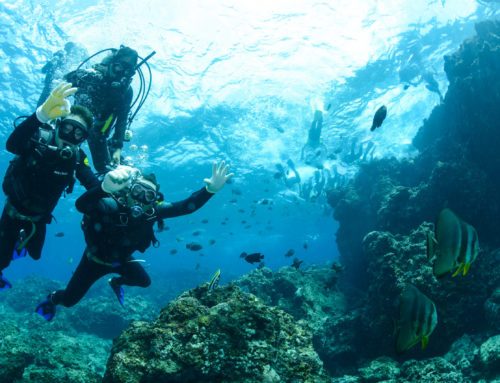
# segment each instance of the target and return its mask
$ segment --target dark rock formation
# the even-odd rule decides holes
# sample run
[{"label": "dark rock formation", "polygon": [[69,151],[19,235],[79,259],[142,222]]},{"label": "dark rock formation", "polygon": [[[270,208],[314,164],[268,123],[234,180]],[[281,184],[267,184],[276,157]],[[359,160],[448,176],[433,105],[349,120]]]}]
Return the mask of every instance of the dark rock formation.
[{"label": "dark rock formation", "polygon": [[161,382],[322,382],[329,382],[320,361],[312,346],[312,334],[304,323],[296,323],[290,315],[277,308],[269,307],[253,295],[244,293],[234,285],[219,288],[209,293],[207,283],[198,288],[185,292],[163,309],[157,320],[152,323],[134,322],[128,330],[115,340],[104,379],[104,383]]},{"label": "dark rock formation", "polygon": [[497,197],[500,193],[500,158],[497,154],[500,146],[500,133],[496,127],[500,118],[500,91],[496,85],[500,79],[500,22],[488,21],[476,25],[477,36],[463,43],[459,51],[445,59],[445,68],[450,85],[443,103],[435,108],[414,139],[414,144],[421,152],[414,160],[399,161],[392,159],[379,160],[362,165],[356,178],[347,185],[329,192],[329,202],[335,210],[334,215],[340,225],[337,234],[337,241],[342,261],[352,282],[363,288],[367,287],[364,276],[366,269],[361,243],[365,235],[372,231],[389,231],[396,234],[408,234],[423,221],[432,222],[442,208],[449,207],[463,219],[476,227],[481,243],[494,247],[500,246],[500,238],[496,232],[496,219],[500,214],[500,204]]},{"label": "dark rock formation", "polygon": [[[363,243],[365,256],[367,263],[368,283],[366,315],[364,319],[367,329],[367,339],[377,340],[377,349],[372,349],[373,354],[378,352],[393,356],[394,339],[390,336],[381,339],[380,334],[392,334],[392,319],[398,317],[397,300],[400,293],[408,282],[414,285],[435,302],[438,312],[438,325],[430,338],[429,345],[425,353],[416,347],[406,354],[404,358],[443,354],[453,341],[466,332],[483,330],[485,322],[483,304],[496,285],[500,285],[500,269],[496,260],[484,252],[472,265],[467,275],[453,277],[448,275],[438,280],[434,277],[431,264],[427,261],[425,249],[425,237],[430,225],[424,223],[408,236],[396,235],[386,232],[371,232],[364,239]],[[489,275],[489,280],[484,280],[484,274]],[[365,346],[364,351],[369,351]]]},{"label": "dark rock formation", "polygon": [[[476,334],[483,340],[498,332],[500,271],[499,252],[490,250],[500,247],[497,224],[500,213],[500,155],[500,132],[497,128],[500,120],[500,90],[496,84],[500,84],[500,21],[488,21],[476,25],[477,35],[463,43],[458,51],[445,59],[445,68],[450,84],[444,101],[435,109],[420,129],[413,142],[420,152],[416,158],[404,160],[384,159],[362,164],[358,175],[347,185],[329,191],[328,198],[339,224],[337,239],[341,261],[347,268],[345,281],[341,281],[341,287],[347,282],[361,288],[365,296],[360,322],[364,324],[362,333],[355,343],[364,338],[367,346],[359,350],[363,357],[372,358],[382,354],[394,356],[391,320],[397,313],[396,299],[405,283],[412,283],[436,303],[439,323],[430,339],[429,347],[424,352],[415,347],[398,360],[442,355],[451,344],[465,332]],[[433,229],[432,223],[443,207],[449,207],[459,216],[477,229],[480,245],[483,250],[466,276],[435,278],[425,256],[425,232]],[[424,362],[408,361],[402,364],[397,381],[470,381],[471,371],[480,372],[476,357],[466,361],[470,371],[457,368],[456,362],[438,357]],[[492,340],[483,349],[482,366],[491,373],[497,366],[493,351],[497,342]],[[346,294],[347,302],[353,298]]]}]

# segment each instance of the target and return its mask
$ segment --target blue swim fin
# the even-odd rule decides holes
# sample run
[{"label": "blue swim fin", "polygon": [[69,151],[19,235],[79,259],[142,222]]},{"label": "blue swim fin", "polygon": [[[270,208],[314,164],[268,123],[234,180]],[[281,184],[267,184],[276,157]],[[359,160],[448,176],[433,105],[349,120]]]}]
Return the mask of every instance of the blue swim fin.
[{"label": "blue swim fin", "polygon": [[51,293],[46,299],[37,306],[35,312],[42,316],[42,317],[48,321],[51,321],[55,315],[56,311],[56,304],[53,303],[51,298],[52,294]]},{"label": "blue swim fin", "polygon": [[17,241],[13,252],[12,259],[13,260],[14,260],[25,257],[27,253],[26,250],[27,249],[23,247],[20,251],[18,250],[17,249],[17,248],[19,244]]},{"label": "blue swim fin", "polygon": [[114,282],[114,278],[110,278],[108,281],[109,284],[112,289],[117,297],[122,307],[124,307],[124,291],[121,285],[116,285]]},{"label": "blue swim fin", "polygon": [[0,290],[9,289],[7,288],[12,288],[12,284],[4,277],[1,274],[0,276]]}]

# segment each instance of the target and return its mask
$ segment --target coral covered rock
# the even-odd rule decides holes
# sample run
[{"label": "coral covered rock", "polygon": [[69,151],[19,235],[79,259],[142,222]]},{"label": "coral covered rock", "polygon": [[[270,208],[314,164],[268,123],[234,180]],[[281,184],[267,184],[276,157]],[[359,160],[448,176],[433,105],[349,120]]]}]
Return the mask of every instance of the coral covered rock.
[{"label": "coral covered rock", "polygon": [[367,366],[359,369],[360,376],[361,376],[364,382],[377,382],[386,381],[392,379],[396,380],[400,374],[400,368],[399,363],[387,357],[381,357],[374,360]]},{"label": "coral covered rock", "polygon": [[438,357],[420,361],[412,360],[403,363],[401,370],[402,372],[399,382],[430,383],[438,382],[457,383],[464,383],[469,382],[455,366],[447,361],[443,358]]},{"label": "coral covered rock", "polygon": [[464,334],[463,336],[454,342],[445,357],[446,360],[461,370],[464,376],[475,376],[480,370],[478,363],[479,348],[478,347],[473,340],[471,336]]},{"label": "coral covered rock", "polygon": [[500,375],[500,335],[496,335],[486,340],[480,347],[479,352],[480,360],[485,369],[488,373],[488,375]]},{"label": "coral covered rock", "polygon": [[348,306],[344,294],[336,287],[339,272],[332,268],[320,267],[313,267],[297,270],[290,267],[284,267],[275,272],[267,268],[257,269],[237,280],[236,284],[256,295],[269,305],[277,306],[293,316],[297,320],[306,320],[312,330],[314,347],[330,372],[337,374],[343,371],[349,372],[348,366],[352,367],[359,356],[358,348],[363,346],[363,327],[361,311],[356,307]]},{"label": "coral covered rock", "polygon": [[[5,321],[1,323],[0,338],[0,367],[2,383],[20,382],[27,383],[97,383],[101,381],[104,370],[104,362],[111,345],[107,342],[88,335],[69,336],[50,327],[43,328],[44,323],[40,326],[40,319],[37,314],[31,313],[33,320],[20,316],[18,318],[23,320],[23,324],[29,326],[22,328],[12,321]],[[12,312],[8,316],[15,316]]]},{"label": "coral covered rock", "polygon": [[442,353],[461,335],[483,325],[483,304],[489,293],[500,281],[498,273],[498,263],[485,252],[472,264],[468,275],[453,277],[449,274],[438,280],[433,274],[431,264],[426,259],[426,234],[431,227],[429,223],[424,223],[408,236],[396,235],[386,232],[371,232],[364,239],[363,244],[368,273],[369,286],[367,296],[370,303],[365,321],[368,327],[368,336],[378,340],[378,347],[380,351],[389,355],[393,347],[393,338],[388,336],[380,340],[380,334],[392,334],[392,318],[397,317],[397,299],[401,291],[408,282],[415,285],[436,304],[438,315],[438,325],[430,338],[428,350],[423,355]]},{"label": "coral covered rock", "polygon": [[305,324],[296,323],[290,315],[277,308],[267,306],[255,296],[243,292],[234,285],[219,288],[209,293],[207,283],[198,288],[185,292],[163,309],[157,320],[152,323],[134,322],[129,329],[116,339],[108,363],[104,383],[159,382],[163,381],[176,382],[328,382],[330,378],[324,372],[322,364],[312,346],[312,335]]}]

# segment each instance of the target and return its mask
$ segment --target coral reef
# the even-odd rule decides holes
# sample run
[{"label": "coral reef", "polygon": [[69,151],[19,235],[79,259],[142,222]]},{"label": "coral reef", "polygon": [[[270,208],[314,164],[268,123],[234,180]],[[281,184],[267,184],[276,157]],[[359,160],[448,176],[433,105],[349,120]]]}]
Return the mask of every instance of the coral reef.
[{"label": "coral reef", "polygon": [[[348,268],[340,286],[350,283],[363,291],[365,305],[358,318],[363,325],[361,337],[367,345],[359,350],[361,357],[371,359],[381,355],[393,356],[391,318],[397,316],[396,300],[405,283],[412,283],[435,302],[438,311],[439,323],[426,350],[412,349],[401,358],[400,375],[380,379],[403,381],[469,381],[479,378],[481,371],[495,377],[498,367],[495,355],[497,339],[491,338],[481,345],[482,355],[477,342],[497,333],[500,308],[500,266],[497,248],[500,244],[496,223],[500,212],[498,197],[500,193],[500,160],[497,153],[500,142],[500,134],[496,128],[500,117],[500,92],[495,86],[500,80],[500,21],[488,21],[476,25],[477,35],[463,43],[456,53],[445,58],[445,70],[450,84],[445,98],[424,123],[413,142],[420,152],[415,158],[398,161],[394,159],[377,160],[362,164],[356,177],[346,185],[328,190],[328,200],[339,223],[337,238],[341,262]],[[482,251],[466,276],[435,278],[426,259],[425,238],[440,210],[448,206],[460,217],[477,229]],[[475,356],[466,356],[457,349],[440,358],[449,347],[461,341]],[[362,376],[350,373],[351,381],[370,381],[370,376],[365,369]],[[467,343],[461,336],[465,333],[472,333],[480,339]],[[434,358],[423,361],[407,360],[417,358]],[[346,290],[346,301],[353,300]]]},{"label": "coral reef", "polygon": [[103,382],[108,383],[157,382],[161,381],[182,382],[325,382],[330,381],[312,345],[312,335],[305,323],[295,322],[290,315],[275,307],[269,307],[253,295],[243,292],[235,285],[220,287],[209,293],[207,283],[194,289],[185,292],[163,309],[157,320],[152,323],[133,322],[128,330],[115,340]]},{"label": "coral reef", "polygon": [[[27,383],[95,383],[101,382],[104,371],[105,361],[111,347],[111,343],[85,334],[75,335],[69,335],[60,330],[47,326],[40,326],[39,317],[34,313],[17,315],[13,312],[2,310],[2,316],[12,318],[1,322],[0,336],[2,340],[0,344],[0,367],[2,383],[20,382]],[[24,323],[22,328],[18,323]]]},{"label": "coral reef", "polygon": [[358,348],[363,346],[361,314],[362,310],[347,303],[344,294],[337,287],[339,272],[332,268],[318,267],[297,270],[291,267],[284,267],[273,273],[269,268],[256,269],[238,279],[235,284],[257,296],[269,305],[277,306],[291,315],[297,320],[305,320],[312,329],[314,347],[330,372],[337,374],[348,366],[352,366],[359,355]]},{"label": "coral reef", "polygon": [[492,85],[500,82],[500,72],[495,69],[500,67],[500,21],[488,21],[476,25],[477,36],[463,43],[459,51],[445,59],[445,68],[450,84],[444,102],[435,108],[414,139],[414,144],[421,152],[415,159],[399,161],[392,159],[378,160],[362,164],[358,175],[346,186],[329,190],[328,197],[329,203],[335,210],[334,216],[340,225],[337,238],[342,263],[346,265],[351,279],[361,287],[366,288],[363,276],[366,270],[361,242],[365,235],[372,231],[380,230],[400,234],[408,234],[423,221],[432,222],[443,207],[449,207],[478,230],[481,242],[492,247],[500,247],[500,238],[496,234],[496,226],[492,224],[500,212],[500,206],[496,197],[500,191],[500,182],[497,176],[500,170],[500,161],[496,153],[500,143],[500,134],[491,126],[496,126],[500,116],[500,110],[496,107],[500,102],[500,92]]}]

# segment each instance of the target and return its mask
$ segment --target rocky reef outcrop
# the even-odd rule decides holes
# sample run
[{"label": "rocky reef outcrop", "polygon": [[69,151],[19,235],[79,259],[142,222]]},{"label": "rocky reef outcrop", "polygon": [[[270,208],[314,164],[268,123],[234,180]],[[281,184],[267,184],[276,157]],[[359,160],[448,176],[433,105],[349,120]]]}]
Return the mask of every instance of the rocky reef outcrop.
[{"label": "rocky reef outcrop", "polygon": [[105,361],[111,347],[110,341],[102,340],[87,334],[71,334],[51,326],[44,326],[37,314],[33,312],[26,314],[18,314],[2,307],[2,317],[10,319],[2,320],[0,328],[0,374],[2,383],[100,383],[104,373]]},{"label": "rocky reef outcrop", "polygon": [[101,281],[89,293],[90,297],[86,297],[73,308],[58,306],[55,318],[51,322],[47,322],[34,312],[36,305],[43,300],[48,292],[64,287],[61,283],[43,278],[36,275],[31,275],[21,280],[14,281],[13,288],[1,291],[0,311],[2,319],[0,323],[0,382],[5,383],[45,383],[100,383],[104,374],[106,363],[112,344],[111,339],[128,327],[131,321],[140,319],[145,320],[153,319],[159,311],[154,303],[146,298],[131,294],[126,297],[126,309],[121,307],[114,294],[105,281]]},{"label": "rocky reef outcrop", "polygon": [[[500,264],[497,250],[500,246],[500,237],[497,233],[497,218],[500,214],[500,177],[500,158],[497,151],[500,146],[500,131],[496,128],[500,119],[500,92],[496,86],[500,81],[500,21],[487,21],[476,25],[476,35],[463,43],[455,54],[445,57],[445,69],[449,82],[448,91],[442,103],[436,107],[420,129],[413,142],[419,153],[415,158],[402,160],[384,159],[362,164],[359,173],[349,184],[329,190],[328,199],[339,225],[337,240],[341,261],[346,267],[345,282],[355,286],[364,292],[364,307],[360,315],[366,347],[360,349],[361,355],[369,359],[384,355],[395,358],[392,349],[392,317],[397,317],[397,298],[405,283],[412,283],[436,303],[439,323],[431,337],[429,347],[424,351],[414,348],[396,361],[401,362],[399,375],[381,379],[404,381],[428,381],[424,361],[413,361],[409,358],[436,358],[426,360],[439,375],[441,381],[470,381],[471,373],[457,368],[456,364],[440,356],[465,333],[470,333],[477,337],[474,353],[485,356],[470,362],[470,369],[478,374],[482,371],[490,376],[494,376],[497,366],[494,354],[500,309]],[[425,238],[438,214],[445,207],[450,208],[461,218],[476,228],[482,251],[466,276],[435,278],[426,259]],[[365,381],[377,381],[355,373],[350,379]],[[346,293],[347,302],[355,298]]]},{"label": "rocky reef outcrop", "polygon": [[342,269],[313,266],[305,269],[295,269],[291,267],[284,267],[274,272],[267,268],[257,269],[248,274],[241,277],[235,283],[242,288],[257,296],[269,305],[277,306],[293,316],[297,320],[305,320],[312,330],[314,347],[325,364],[325,368],[333,374],[337,374],[342,371],[346,371],[355,364],[355,360],[359,357],[359,349],[364,345],[362,315],[364,310],[361,305],[363,301],[348,303],[344,293],[337,287],[337,282]]},{"label": "rocky reef outcrop", "polygon": [[291,316],[278,308],[267,306],[254,295],[242,292],[236,285],[221,287],[209,292],[207,283],[194,289],[185,292],[165,307],[154,323],[135,322],[119,337],[115,339],[103,383],[159,382],[310,382],[329,382],[321,362],[312,345],[312,334],[305,323],[295,322]]},{"label": "rocky reef outcrop", "polygon": [[500,247],[500,238],[496,233],[495,219],[500,213],[500,204],[496,198],[500,191],[500,160],[496,152],[500,146],[500,133],[495,127],[500,119],[500,92],[495,85],[500,81],[500,55],[500,21],[488,21],[476,25],[477,36],[465,41],[455,54],[445,57],[445,70],[450,84],[444,102],[435,108],[413,140],[420,153],[416,158],[399,161],[392,159],[376,160],[362,165],[357,176],[346,186],[330,190],[328,194],[329,203],[335,210],[334,216],[340,225],[337,238],[342,263],[346,265],[351,276],[356,276],[360,287],[367,287],[364,277],[359,278],[366,270],[361,243],[365,235],[372,231],[380,230],[400,234],[408,234],[424,221],[433,222],[442,207],[449,207],[463,219],[476,227],[482,243],[494,248]]}]

